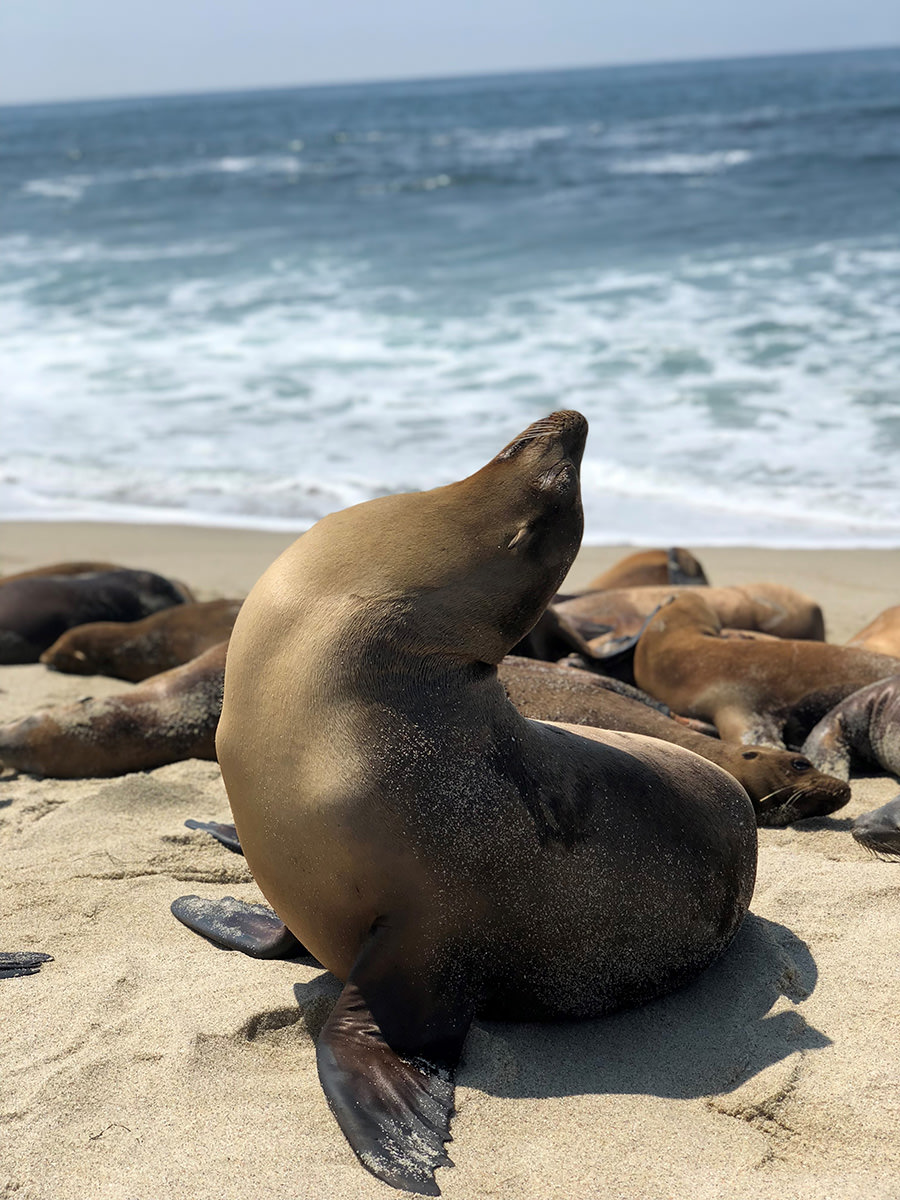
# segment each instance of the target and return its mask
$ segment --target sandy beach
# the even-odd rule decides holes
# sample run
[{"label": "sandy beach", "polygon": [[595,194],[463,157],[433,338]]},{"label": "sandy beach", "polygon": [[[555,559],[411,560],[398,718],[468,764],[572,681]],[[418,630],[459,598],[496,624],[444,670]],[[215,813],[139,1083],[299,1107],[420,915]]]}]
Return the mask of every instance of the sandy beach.
[{"label": "sandy beach", "polygon": [[[335,979],[307,961],[261,962],[213,946],[174,921],[168,905],[182,893],[261,900],[243,859],[183,825],[186,819],[231,820],[217,764],[190,761],[110,780],[47,781],[6,774],[0,780],[2,950],[43,950],[55,956],[36,976],[0,982],[6,1019],[0,1058],[0,1196],[12,1200],[339,1200],[397,1195],[361,1168],[337,1128],[316,1077],[314,1039],[340,989]],[[456,1166],[437,1175],[444,1196],[461,1200],[683,1200],[896,1200],[900,1195],[900,1073],[895,1046],[900,994],[900,865],[871,858],[849,835],[850,819],[898,794],[896,778],[854,775],[852,801],[834,816],[760,833],[759,873],[751,914],[727,953],[691,986],[643,1008],[599,1021],[549,1026],[475,1022],[458,1075],[451,1155]],[[201,599],[243,595],[292,535],[171,526],[9,522],[0,540],[0,572],[72,558],[98,558],[161,571],[190,583]],[[805,590],[824,606],[829,639],[842,642],[900,596],[900,551],[788,551],[692,546],[715,584],[771,579]],[[68,700],[125,691],[129,685],[111,679],[64,676],[33,665],[0,668],[0,720]],[[628,550],[584,548],[569,579],[577,587]]]}]

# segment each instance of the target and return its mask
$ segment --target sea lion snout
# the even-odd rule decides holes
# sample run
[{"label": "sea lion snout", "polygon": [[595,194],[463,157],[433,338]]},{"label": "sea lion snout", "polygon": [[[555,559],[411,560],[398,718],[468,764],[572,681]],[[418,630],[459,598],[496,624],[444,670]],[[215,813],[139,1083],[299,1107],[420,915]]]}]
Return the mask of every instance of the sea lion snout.
[{"label": "sea lion snout", "polygon": [[574,410],[560,410],[538,420],[528,427],[503,449],[496,457],[495,461],[502,462],[514,458],[527,448],[534,448],[534,443],[544,440],[558,440],[564,457],[572,462],[576,469],[580,468],[588,430],[588,420],[580,413]]}]

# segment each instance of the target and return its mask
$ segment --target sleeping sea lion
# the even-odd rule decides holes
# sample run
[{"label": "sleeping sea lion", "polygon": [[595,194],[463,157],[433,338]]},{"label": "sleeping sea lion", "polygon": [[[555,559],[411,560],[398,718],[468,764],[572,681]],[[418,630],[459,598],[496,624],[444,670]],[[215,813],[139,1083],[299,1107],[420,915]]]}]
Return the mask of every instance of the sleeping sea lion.
[{"label": "sleeping sea lion", "polygon": [[57,706],[0,726],[0,765],[34,775],[55,778],[77,778],[110,776],[153,768],[192,757],[215,760],[215,732],[220,712],[227,642],[222,642],[187,664],[151,678],[123,694],[100,699],[88,697],[75,703]]},{"label": "sleeping sea lion", "polygon": [[824,620],[820,606],[811,598],[791,588],[773,583],[761,582],[738,587],[644,587],[585,593],[554,604],[555,610],[566,618],[589,643],[593,654],[602,654],[604,642],[632,638],[637,639],[644,624],[657,608],[673,596],[686,593],[701,595],[712,609],[723,627],[761,632],[784,638],[824,640]]},{"label": "sleeping sea lion", "polygon": [[327,516],[284,553],[255,586],[239,614],[231,640],[217,750],[238,833],[248,864],[277,917],[195,899],[176,902],[176,913],[215,941],[267,951],[291,934],[346,985],[318,1040],[319,1075],[329,1103],[351,1146],[368,1169],[397,1188],[437,1195],[433,1169],[444,1164],[453,1102],[452,1072],[475,1012],[520,1019],[590,1017],[647,1000],[692,978],[727,946],[747,910],[755,876],[756,834],[753,809],[742,787],[722,769],[679,746],[636,735],[528,721],[510,704],[497,677],[497,664],[535,623],[572,563],[583,529],[578,474],[587,426],[581,414],[562,411],[532,425],[472,477],[433,491],[380,498]]},{"label": "sleeping sea lion", "polygon": [[16,580],[54,575],[78,575],[126,569],[117,564],[101,561],[67,561],[7,574],[0,575],[0,587]]},{"label": "sleeping sea lion", "polygon": [[800,744],[814,724],[836,704],[860,687],[900,671],[900,660],[847,647],[811,641],[721,638],[721,622],[696,588],[678,595],[655,615],[640,638],[634,655],[634,674],[639,687],[667,703],[677,712],[713,721],[723,740],[784,748],[783,732],[788,721],[791,725],[790,744]]},{"label": "sleeping sea lion", "polygon": [[864,628],[847,641],[846,645],[868,650],[877,653],[900,657],[900,605],[886,609]]},{"label": "sleeping sea lion", "polygon": [[700,563],[690,551],[680,547],[672,547],[668,549],[656,549],[640,551],[627,556],[591,580],[581,591],[589,591],[660,585],[676,585],[687,586],[708,584],[708,580]]},{"label": "sleeping sea lion", "polygon": [[135,622],[97,622],[81,625],[67,631],[40,655],[40,661],[55,670],[72,674],[109,676],[133,682],[138,682],[186,663],[229,637],[242,601],[221,599],[200,603],[189,603],[170,608]]},{"label": "sleeping sea lion", "polygon": [[851,798],[848,784],[818,771],[805,755],[763,746],[739,747],[699,733],[646,703],[609,689],[610,682],[584,671],[507,656],[499,665],[499,677],[512,703],[527,717],[643,734],[684,746],[726,770],[742,784],[753,803],[758,826],[783,826],[795,820],[828,814],[843,806]]},{"label": "sleeping sea lion", "polygon": [[822,770],[841,779],[848,779],[852,758],[875,763],[892,774],[900,775],[900,674],[895,674],[852,693],[832,709],[815,725],[803,745],[803,752]]},{"label": "sleeping sea lion", "polygon": [[133,621],[186,601],[183,587],[153,572],[118,569],[113,571],[67,575],[43,575],[9,581],[0,589],[0,664],[36,662],[43,651],[68,629],[78,625],[100,620]]}]

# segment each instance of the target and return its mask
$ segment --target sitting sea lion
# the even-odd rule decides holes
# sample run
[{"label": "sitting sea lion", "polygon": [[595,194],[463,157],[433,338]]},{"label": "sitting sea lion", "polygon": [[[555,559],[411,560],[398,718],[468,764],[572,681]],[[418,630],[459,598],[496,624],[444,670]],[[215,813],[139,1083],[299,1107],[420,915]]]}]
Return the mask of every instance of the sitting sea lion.
[{"label": "sitting sea lion", "polygon": [[601,592],[588,592],[554,604],[555,610],[566,618],[588,642],[594,655],[602,655],[606,642],[621,644],[628,639],[636,641],[645,623],[658,607],[675,595],[686,593],[701,595],[715,613],[721,626],[739,630],[757,631],[785,638],[824,640],[824,620],[820,606],[812,599],[791,588],[772,583],[761,582],[739,587],[640,587]]},{"label": "sitting sea lion", "polygon": [[852,693],[832,709],[815,725],[803,745],[803,752],[822,770],[841,779],[848,779],[852,758],[877,764],[890,773],[900,775],[900,674],[895,674]]},{"label": "sitting sea lion", "polygon": [[97,622],[78,626],[65,632],[40,657],[40,661],[60,672],[85,675],[102,675],[137,682],[184,664],[229,637],[242,601],[222,599],[207,602],[185,604],[170,608],[135,622]]},{"label": "sitting sea lion", "polygon": [[70,627],[101,620],[134,621],[166,608],[187,602],[183,586],[151,572],[117,568],[111,571],[84,574],[35,576],[6,582],[0,590],[0,664],[36,662],[42,652]]},{"label": "sitting sea lion", "polygon": [[886,609],[864,628],[847,641],[846,645],[868,650],[874,652],[900,657],[900,605]]},{"label": "sitting sea lion", "polygon": [[746,911],[755,876],[756,836],[753,809],[742,787],[726,772],[682,747],[637,735],[529,721],[508,702],[496,666],[536,621],[575,558],[582,527],[578,472],[587,425],[581,414],[562,411],[532,425],[471,478],[429,492],[380,498],[325,517],[280,557],[246,598],[231,639],[217,749],[238,835],[251,871],[278,918],[252,907],[185,899],[175,912],[213,940],[259,952],[299,941],[346,985],[318,1040],[319,1077],[337,1120],[364,1166],[395,1187],[436,1195],[433,1170],[449,1162],[444,1150],[453,1104],[452,1072],[475,1012],[520,1019],[592,1017],[657,996],[693,977],[728,945]]},{"label": "sitting sea lion", "polygon": [[900,857],[900,794],[894,799],[879,807],[856,818],[851,828],[852,835],[859,843],[877,855],[884,855],[891,858]]},{"label": "sitting sea lion", "polygon": [[581,592],[657,585],[674,585],[678,586],[707,585],[708,581],[701,565],[690,551],[680,547],[672,547],[667,550],[659,549],[640,551],[627,556],[589,582]]},{"label": "sitting sea lion", "polygon": [[789,718],[794,728],[791,744],[802,742],[812,725],[841,700],[864,685],[900,671],[900,660],[852,648],[813,641],[721,638],[721,622],[696,588],[678,595],[652,618],[639,641],[633,658],[636,684],[680,713],[713,721],[724,740],[784,748],[783,731]]},{"label": "sitting sea lion", "polygon": [[110,776],[153,768],[192,757],[215,760],[215,732],[220,712],[227,642],[222,642],[187,664],[148,679],[124,694],[98,699],[88,697],[75,703],[57,706],[0,726],[0,765],[38,776],[58,778],[76,778]]},{"label": "sitting sea lion", "polygon": [[699,733],[646,703],[611,690],[606,680],[580,670],[506,656],[499,666],[499,677],[512,703],[526,717],[649,735],[686,747],[731,773],[744,787],[753,803],[758,826],[782,826],[796,820],[828,814],[843,806],[851,798],[848,784],[819,772],[804,755],[768,747],[739,747]]}]

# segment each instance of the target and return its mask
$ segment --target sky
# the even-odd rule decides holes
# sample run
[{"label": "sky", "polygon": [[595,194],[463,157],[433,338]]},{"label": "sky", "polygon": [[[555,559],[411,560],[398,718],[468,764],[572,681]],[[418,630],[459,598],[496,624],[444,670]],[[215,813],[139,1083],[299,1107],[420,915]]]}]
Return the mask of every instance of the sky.
[{"label": "sky", "polygon": [[895,0],[651,0],[455,0],[437,4],[432,0],[156,0],[136,4],[123,0],[0,0],[0,104],[454,75],[549,68],[900,45],[900,2]]}]

